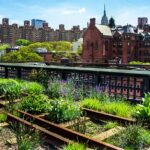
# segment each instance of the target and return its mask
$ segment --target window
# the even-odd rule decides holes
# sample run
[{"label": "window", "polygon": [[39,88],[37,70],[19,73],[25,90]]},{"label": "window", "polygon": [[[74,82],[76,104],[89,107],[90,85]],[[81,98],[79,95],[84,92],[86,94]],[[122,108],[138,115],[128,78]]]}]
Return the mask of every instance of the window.
[{"label": "window", "polygon": [[109,49],[108,41],[105,41],[105,50],[108,51]]},{"label": "window", "polygon": [[96,41],[95,44],[95,50],[98,50],[98,41]]},{"label": "window", "polygon": [[89,50],[89,40],[88,42],[87,40],[86,45],[87,50]]}]

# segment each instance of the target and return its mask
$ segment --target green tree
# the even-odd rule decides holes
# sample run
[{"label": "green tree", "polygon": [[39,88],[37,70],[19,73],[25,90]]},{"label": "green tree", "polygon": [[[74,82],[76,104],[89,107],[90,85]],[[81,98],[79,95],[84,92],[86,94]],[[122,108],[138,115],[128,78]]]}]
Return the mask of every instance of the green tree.
[{"label": "green tree", "polygon": [[1,61],[4,62],[11,62],[15,63],[26,62],[42,62],[43,60],[43,58],[39,56],[39,55],[34,52],[31,52],[27,50],[23,51],[19,51],[13,52],[8,53],[3,56],[2,55]]},{"label": "green tree", "polygon": [[16,45],[19,46],[27,46],[31,44],[31,41],[24,39],[20,39],[16,40]]},{"label": "green tree", "polygon": [[109,21],[109,27],[111,28],[115,28],[115,21],[113,17],[111,17]]},{"label": "green tree", "polygon": [[6,48],[10,48],[10,45],[8,44],[0,44],[0,52],[2,50],[6,50]]}]

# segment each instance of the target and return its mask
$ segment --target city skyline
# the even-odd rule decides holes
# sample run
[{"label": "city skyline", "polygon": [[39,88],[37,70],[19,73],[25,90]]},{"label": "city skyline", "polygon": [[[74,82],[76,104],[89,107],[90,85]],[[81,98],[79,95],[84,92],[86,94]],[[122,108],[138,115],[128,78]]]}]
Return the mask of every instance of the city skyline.
[{"label": "city skyline", "polygon": [[89,21],[89,18],[93,18],[93,17],[97,19],[97,23],[100,23],[104,8],[104,3],[106,6],[106,10],[108,18],[112,16],[115,20],[117,24],[124,25],[128,24],[137,25],[137,18],[140,17],[146,17],[150,20],[150,14],[147,13],[150,8],[150,4],[149,0],[145,0],[144,3],[140,0],[106,0],[95,0],[94,3],[90,0],[85,0],[81,1],[77,0],[76,1],[66,0],[60,1],[62,0],[46,0],[43,2],[42,0],[38,0],[38,2],[34,0],[30,1],[31,0],[21,0],[23,1],[15,0],[0,0],[1,7],[0,16],[0,20],[5,17],[9,18],[10,20],[10,24],[15,23],[22,25],[24,20],[39,19],[46,20],[49,24],[49,26],[55,29],[57,29],[60,23],[61,24],[65,24],[66,29],[70,29],[73,25],[80,25],[81,27],[82,28],[87,26],[87,22]]}]

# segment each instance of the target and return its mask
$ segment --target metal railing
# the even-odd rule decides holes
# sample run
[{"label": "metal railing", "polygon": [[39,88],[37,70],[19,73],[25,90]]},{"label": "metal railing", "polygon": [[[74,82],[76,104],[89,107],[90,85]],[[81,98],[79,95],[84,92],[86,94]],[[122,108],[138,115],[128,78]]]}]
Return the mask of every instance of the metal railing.
[{"label": "metal railing", "polygon": [[16,64],[4,63],[0,63],[0,78],[16,78],[20,79],[29,80],[29,78],[32,72],[36,70],[37,71],[42,69],[43,70],[47,72],[48,76],[52,78],[57,77],[58,77],[63,80],[66,80],[71,79],[93,87],[99,87],[103,90],[101,91],[106,91],[111,95],[121,95],[125,96],[128,100],[137,101],[141,100],[142,97],[144,97],[144,93],[150,92],[150,71],[142,70],[133,70],[113,69],[96,68],[74,67],[54,66],[53,65],[49,66],[40,66],[30,65]]}]

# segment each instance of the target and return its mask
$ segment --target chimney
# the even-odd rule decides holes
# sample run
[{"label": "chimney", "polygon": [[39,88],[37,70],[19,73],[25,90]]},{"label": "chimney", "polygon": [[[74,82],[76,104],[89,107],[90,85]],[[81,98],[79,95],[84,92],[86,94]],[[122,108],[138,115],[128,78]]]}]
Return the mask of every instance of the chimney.
[{"label": "chimney", "polygon": [[91,18],[90,21],[90,27],[95,27],[95,23],[96,19],[95,18]]}]

